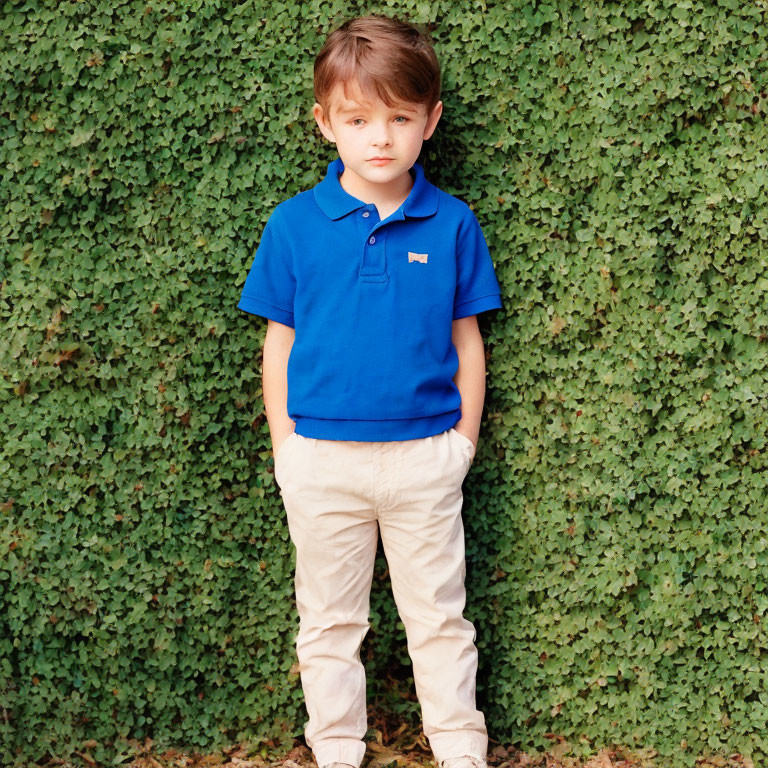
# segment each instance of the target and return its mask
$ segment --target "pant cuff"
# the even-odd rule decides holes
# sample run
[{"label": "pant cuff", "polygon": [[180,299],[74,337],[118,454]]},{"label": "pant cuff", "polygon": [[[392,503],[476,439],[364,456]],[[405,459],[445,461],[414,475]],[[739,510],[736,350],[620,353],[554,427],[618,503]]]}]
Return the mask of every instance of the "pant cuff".
[{"label": "pant cuff", "polygon": [[430,747],[434,755],[438,768],[441,761],[451,758],[466,755],[471,755],[487,760],[488,737],[473,730],[458,730],[456,731],[446,731],[435,733],[428,737]]},{"label": "pant cuff", "polygon": [[361,764],[365,755],[366,750],[366,746],[365,742],[355,739],[343,739],[320,744],[312,749],[316,761],[319,768],[334,762],[340,762],[349,764],[358,768]]}]

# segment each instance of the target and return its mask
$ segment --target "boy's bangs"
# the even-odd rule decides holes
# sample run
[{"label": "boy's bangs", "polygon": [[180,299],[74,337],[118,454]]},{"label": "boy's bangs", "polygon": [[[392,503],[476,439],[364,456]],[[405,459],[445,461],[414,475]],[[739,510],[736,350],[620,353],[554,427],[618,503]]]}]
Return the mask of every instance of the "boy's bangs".
[{"label": "boy's bangs", "polygon": [[386,106],[391,108],[405,102],[414,104],[419,103],[417,99],[418,94],[409,91],[403,87],[403,80],[393,76],[391,71],[383,75],[375,75],[363,68],[359,68],[350,72],[340,83],[345,98],[366,106],[377,100],[381,100]]}]

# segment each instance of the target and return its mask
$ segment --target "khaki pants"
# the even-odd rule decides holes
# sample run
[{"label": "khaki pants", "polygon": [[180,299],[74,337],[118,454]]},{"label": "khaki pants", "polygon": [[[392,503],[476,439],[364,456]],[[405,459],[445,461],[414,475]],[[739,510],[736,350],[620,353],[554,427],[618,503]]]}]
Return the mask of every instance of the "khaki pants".
[{"label": "khaki pants", "polygon": [[474,445],[454,428],[437,435],[404,441],[341,441],[311,438],[293,433],[281,445],[275,459],[275,476],[286,510],[290,535],[296,550],[295,592],[300,623],[296,646],[308,718],[304,736],[319,766],[336,761],[359,766],[364,758],[367,724],[365,671],[360,658],[360,647],[369,627],[369,601],[379,528],[397,608],[405,629],[424,729],[436,761],[468,753],[486,758],[488,739],[484,716],[476,707],[477,648],[474,624],[464,618],[466,569],[462,508],[462,483],[474,457]]}]

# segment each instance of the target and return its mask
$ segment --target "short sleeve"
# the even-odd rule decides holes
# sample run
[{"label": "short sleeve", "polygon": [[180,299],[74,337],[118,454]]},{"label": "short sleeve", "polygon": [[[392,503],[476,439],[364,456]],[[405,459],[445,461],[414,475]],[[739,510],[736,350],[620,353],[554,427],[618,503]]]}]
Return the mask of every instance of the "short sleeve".
[{"label": "short sleeve", "polygon": [[501,292],[487,244],[479,223],[472,209],[467,207],[467,212],[459,227],[457,247],[457,282],[454,300],[453,320],[473,315],[488,310],[502,308]]},{"label": "short sleeve", "polygon": [[266,224],[246,278],[237,307],[246,312],[275,320],[288,326],[294,327],[294,301],[296,280],[293,273],[291,253],[278,216],[277,211],[273,211]]}]

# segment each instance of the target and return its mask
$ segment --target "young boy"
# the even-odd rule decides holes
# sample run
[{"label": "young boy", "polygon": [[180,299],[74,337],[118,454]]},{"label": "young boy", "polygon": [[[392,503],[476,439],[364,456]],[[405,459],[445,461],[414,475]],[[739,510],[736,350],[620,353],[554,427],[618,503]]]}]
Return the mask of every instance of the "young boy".
[{"label": "young boy", "polygon": [[313,113],[323,136],[336,145],[338,155],[319,184],[278,204],[268,219],[237,307],[268,319],[263,355],[263,395],[275,456],[275,472],[296,554],[295,588],[300,627],[295,644],[309,719],[304,734],[319,767],[361,766],[367,728],[365,672],[358,653],[369,626],[369,596],[380,529],[397,609],[405,627],[425,734],[440,768],[485,768],[488,738],[484,717],[475,705],[477,658],[475,627],[464,616],[466,575],[461,486],[474,457],[485,393],[485,358],[475,314],[501,307],[500,289],[480,225],[467,204],[428,182],[417,160],[424,140],[431,137],[441,114],[439,64],[430,43],[411,25],[379,15],[349,20],[329,36],[315,60]]}]

